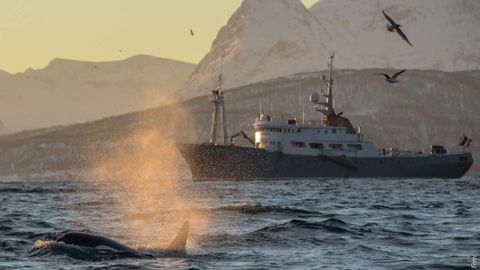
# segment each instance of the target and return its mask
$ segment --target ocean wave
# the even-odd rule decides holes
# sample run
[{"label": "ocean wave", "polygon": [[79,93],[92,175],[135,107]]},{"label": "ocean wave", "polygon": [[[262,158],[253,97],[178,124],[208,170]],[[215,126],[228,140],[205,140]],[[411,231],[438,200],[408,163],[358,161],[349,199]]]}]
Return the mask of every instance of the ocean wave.
[{"label": "ocean wave", "polygon": [[416,220],[418,219],[415,215],[411,214],[401,214],[399,215],[392,215],[385,218],[385,219],[390,220]]},{"label": "ocean wave", "polygon": [[79,191],[77,189],[69,188],[50,188],[52,189],[45,188],[33,188],[29,187],[21,188],[11,188],[8,187],[4,188],[0,188],[0,193],[38,193],[42,194],[49,193],[75,193]]},{"label": "ocean wave", "polygon": [[406,204],[398,203],[399,204],[385,205],[375,204],[370,206],[371,209],[378,210],[412,210],[412,207]]},{"label": "ocean wave", "polygon": [[318,212],[305,210],[303,209],[286,207],[274,206],[264,206],[260,204],[254,205],[250,205],[241,203],[243,204],[235,204],[226,206],[222,206],[217,208],[213,208],[214,211],[230,211],[237,212],[245,214],[249,214],[272,213],[297,214],[319,214]]},{"label": "ocean wave", "polygon": [[287,222],[279,224],[271,224],[256,231],[261,233],[262,231],[271,232],[279,232],[287,230],[307,229],[308,230],[321,230],[336,233],[351,233],[355,234],[358,233],[349,227],[351,226],[344,221],[336,218],[330,218],[320,222],[295,219],[291,220]]},{"label": "ocean wave", "polygon": [[84,201],[76,203],[77,206],[82,207],[95,207],[107,205],[114,205],[116,202],[113,200],[97,200],[93,201]]},{"label": "ocean wave", "polygon": [[222,246],[248,246],[254,243],[261,242],[266,239],[261,237],[250,234],[239,235],[227,234],[218,234],[214,235],[204,235],[200,237],[201,246],[206,247],[213,246],[217,247]]},{"label": "ocean wave", "polygon": [[437,270],[472,270],[473,268],[469,265],[468,264],[462,265],[442,264],[436,263],[435,264],[421,265],[411,265],[408,267],[409,269],[428,270],[434,269]]},{"label": "ocean wave", "polygon": [[456,216],[459,217],[467,217],[471,216],[469,209],[471,207],[467,207],[463,206],[463,207],[458,208],[455,213]]},{"label": "ocean wave", "polygon": [[59,254],[68,256],[77,259],[88,260],[92,261],[103,260],[109,260],[123,258],[134,257],[138,257],[138,256],[128,252],[122,252],[116,251],[109,249],[101,249],[68,244],[61,242],[57,242],[50,240],[37,240],[33,245],[30,254],[33,256],[42,256],[50,254]]}]

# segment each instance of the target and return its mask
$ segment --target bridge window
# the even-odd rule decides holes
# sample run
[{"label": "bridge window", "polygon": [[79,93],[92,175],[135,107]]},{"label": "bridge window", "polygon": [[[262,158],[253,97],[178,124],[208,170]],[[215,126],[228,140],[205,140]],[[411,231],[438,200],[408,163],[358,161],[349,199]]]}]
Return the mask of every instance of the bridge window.
[{"label": "bridge window", "polygon": [[335,150],[343,150],[343,145],[341,144],[329,144],[330,149]]},{"label": "bridge window", "polygon": [[311,143],[309,144],[312,149],[324,149],[324,147],[322,143]]},{"label": "bridge window", "polygon": [[347,145],[348,149],[348,150],[353,151],[360,151],[362,150],[362,146],[359,144],[349,144]]},{"label": "bridge window", "polygon": [[336,134],[334,133],[336,133],[336,129],[334,129],[336,128],[332,129],[332,133]]},{"label": "bridge window", "polygon": [[292,146],[300,148],[305,148],[305,144],[304,142],[292,141],[291,144],[292,142]]}]

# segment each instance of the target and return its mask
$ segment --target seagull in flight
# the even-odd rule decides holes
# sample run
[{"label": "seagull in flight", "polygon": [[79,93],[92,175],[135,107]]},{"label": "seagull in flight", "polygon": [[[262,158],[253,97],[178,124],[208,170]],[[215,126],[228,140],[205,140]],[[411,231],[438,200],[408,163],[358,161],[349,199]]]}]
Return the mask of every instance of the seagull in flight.
[{"label": "seagull in flight", "polygon": [[387,74],[382,73],[377,75],[381,75],[385,76],[386,79],[385,79],[388,83],[392,84],[400,82],[401,81],[397,80],[397,77],[401,74],[407,70],[404,70],[406,69],[402,70],[396,73],[391,76]]},{"label": "seagull in flight", "polygon": [[194,33],[192,29],[190,29],[190,32],[191,36],[194,36]]},{"label": "seagull in flight", "polygon": [[387,25],[387,30],[391,32],[392,32],[396,31],[399,36],[406,42],[411,46],[413,47],[412,43],[409,41],[407,37],[400,28],[402,26],[398,24],[393,20],[393,19],[386,14],[384,10],[382,10],[384,16],[387,20],[390,23],[388,24]]}]

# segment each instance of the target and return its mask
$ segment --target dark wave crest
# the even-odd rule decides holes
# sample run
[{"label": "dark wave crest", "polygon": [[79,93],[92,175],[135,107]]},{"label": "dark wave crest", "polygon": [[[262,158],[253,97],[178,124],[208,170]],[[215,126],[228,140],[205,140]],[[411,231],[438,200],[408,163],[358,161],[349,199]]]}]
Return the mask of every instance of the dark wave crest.
[{"label": "dark wave crest", "polygon": [[305,229],[310,230],[321,230],[336,233],[356,233],[347,223],[342,220],[335,218],[330,218],[320,222],[295,219],[289,221],[281,224],[271,224],[256,231],[259,232],[264,231],[271,232],[279,232],[289,230]]},{"label": "dark wave crest", "polygon": [[0,193],[37,193],[41,194],[52,193],[75,193],[79,191],[77,189],[69,188],[40,188],[36,187],[32,188],[33,187],[17,188],[11,188],[7,187],[5,188],[0,188]]},{"label": "dark wave crest", "polygon": [[215,211],[230,211],[237,212],[245,214],[251,214],[270,213],[293,214],[319,214],[318,212],[305,210],[303,209],[286,207],[274,206],[265,206],[258,204],[259,205],[237,204],[232,205],[224,206],[213,209]]}]

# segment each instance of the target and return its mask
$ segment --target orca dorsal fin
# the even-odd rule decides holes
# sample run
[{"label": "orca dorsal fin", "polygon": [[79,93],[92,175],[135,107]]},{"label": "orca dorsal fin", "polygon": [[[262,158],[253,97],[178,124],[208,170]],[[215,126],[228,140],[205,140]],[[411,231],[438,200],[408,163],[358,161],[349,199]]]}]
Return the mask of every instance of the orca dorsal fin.
[{"label": "orca dorsal fin", "polygon": [[189,223],[187,220],[178,231],[173,239],[169,245],[167,249],[168,251],[179,252],[185,252],[186,248],[187,241],[189,234]]}]

